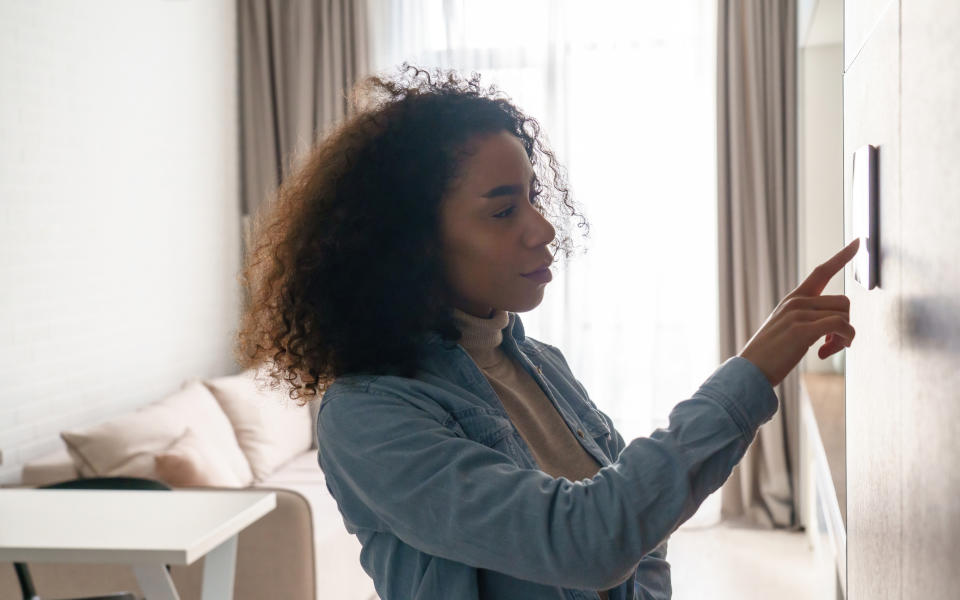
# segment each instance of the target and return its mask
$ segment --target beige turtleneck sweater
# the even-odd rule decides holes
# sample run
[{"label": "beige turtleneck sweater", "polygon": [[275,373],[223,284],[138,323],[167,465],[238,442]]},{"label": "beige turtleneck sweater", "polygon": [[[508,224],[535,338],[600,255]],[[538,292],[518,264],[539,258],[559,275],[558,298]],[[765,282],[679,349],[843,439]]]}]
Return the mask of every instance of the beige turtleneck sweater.
[{"label": "beige turtleneck sweater", "polygon": [[[601,466],[580,444],[560,414],[532,376],[502,350],[503,330],[509,323],[509,313],[499,309],[489,318],[483,319],[454,308],[453,315],[462,334],[460,343],[484,374],[501,401],[509,417],[530,449],[541,470],[556,478],[561,476],[573,481],[594,477]],[[606,591],[598,591],[603,600],[609,599]]]}]

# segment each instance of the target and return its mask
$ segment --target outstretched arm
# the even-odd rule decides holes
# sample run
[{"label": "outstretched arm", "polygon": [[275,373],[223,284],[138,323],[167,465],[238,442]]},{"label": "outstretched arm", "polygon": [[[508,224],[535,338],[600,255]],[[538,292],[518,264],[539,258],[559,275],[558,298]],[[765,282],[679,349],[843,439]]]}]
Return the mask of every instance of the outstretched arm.
[{"label": "outstretched arm", "polygon": [[[641,559],[637,566],[634,587],[637,600],[670,600],[672,596],[671,565],[666,561],[669,537],[656,548]],[[625,447],[624,439],[616,429],[611,418],[604,411],[597,409],[614,433],[612,450],[615,457],[619,455]]]},{"label": "outstretched arm", "polygon": [[668,540],[664,540],[655,550],[645,556],[638,565],[636,573],[635,586],[635,592],[638,600],[670,600],[672,596],[671,566],[666,559]]},{"label": "outstretched arm", "polygon": [[[668,427],[628,443],[615,462],[600,469],[592,479],[573,482],[532,469],[521,469],[505,454],[465,437],[455,421],[437,411],[437,403],[417,389],[399,390],[392,386],[377,387],[376,380],[361,388],[331,388],[321,405],[318,419],[319,457],[329,486],[346,518],[366,529],[389,532],[424,553],[543,584],[582,589],[610,589],[631,578],[645,556],[656,549],[682,522],[691,517],[704,499],[722,485],[751,442],[758,427],[774,415],[778,401],[764,375],[746,359],[735,356],[719,367],[691,398],[674,406]],[[662,576],[664,564],[651,561],[642,566],[657,567]]]}]

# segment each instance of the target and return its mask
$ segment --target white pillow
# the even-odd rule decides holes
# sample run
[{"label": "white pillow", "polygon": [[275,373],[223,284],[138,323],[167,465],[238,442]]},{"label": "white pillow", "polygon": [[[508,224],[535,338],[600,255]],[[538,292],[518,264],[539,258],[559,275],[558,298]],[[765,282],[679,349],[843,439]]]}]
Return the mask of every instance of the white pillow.
[{"label": "white pillow", "polygon": [[197,435],[188,427],[183,435],[169,448],[154,457],[158,478],[173,487],[193,487],[197,486],[220,487],[244,487],[234,473],[220,449],[213,445],[204,438]]},{"label": "white pillow", "polygon": [[201,382],[194,382],[164,399],[96,425],[60,432],[81,476],[132,476],[159,479],[155,466],[155,455],[165,451],[186,432],[188,424],[194,433],[219,450],[230,470],[243,487],[252,483],[253,477],[249,464],[239,446],[230,423],[208,389]]},{"label": "white pillow", "polygon": [[309,405],[301,406],[291,399],[285,389],[271,390],[255,380],[256,370],[250,369],[239,374],[205,381],[207,386],[232,424],[239,446],[245,454],[252,470],[255,480],[262,481],[287,461],[309,449],[313,439]]}]

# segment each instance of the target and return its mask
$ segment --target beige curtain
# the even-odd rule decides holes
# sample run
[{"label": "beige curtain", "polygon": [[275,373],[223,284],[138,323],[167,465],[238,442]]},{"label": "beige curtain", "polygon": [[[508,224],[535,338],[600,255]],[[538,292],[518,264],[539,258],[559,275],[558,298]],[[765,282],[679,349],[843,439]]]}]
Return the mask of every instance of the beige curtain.
[{"label": "beige curtain", "polygon": [[[786,293],[797,285],[796,143],[796,0],[720,0],[718,6],[718,187],[720,318],[720,356],[728,357],[738,353]],[[798,481],[799,397],[798,376],[795,370],[777,389],[782,409],[764,426],[722,489],[722,515],[723,519],[766,528],[798,528]]]},{"label": "beige curtain", "polygon": [[238,29],[241,129],[242,213],[250,216],[271,196],[285,176],[295,165],[298,157],[332,126],[348,114],[347,92],[352,85],[369,72],[366,6],[364,0],[238,0]]}]

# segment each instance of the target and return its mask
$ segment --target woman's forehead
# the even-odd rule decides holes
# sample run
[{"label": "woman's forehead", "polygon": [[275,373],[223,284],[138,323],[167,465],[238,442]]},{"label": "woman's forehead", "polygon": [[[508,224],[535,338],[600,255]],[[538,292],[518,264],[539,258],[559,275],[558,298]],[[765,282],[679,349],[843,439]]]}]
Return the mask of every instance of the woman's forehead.
[{"label": "woman's forehead", "polygon": [[[532,166],[520,139],[505,130],[497,133],[484,135],[473,140],[461,165],[461,184],[467,187],[483,186],[492,183],[496,185],[522,184],[528,182],[533,174]],[[479,193],[489,191],[483,188]]]}]

